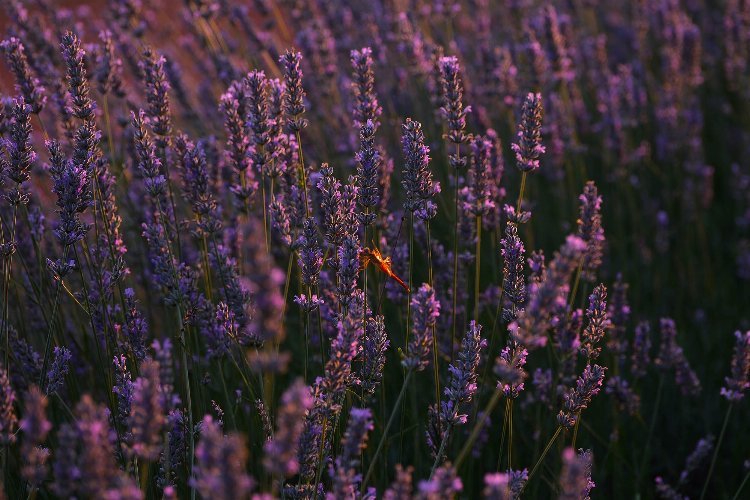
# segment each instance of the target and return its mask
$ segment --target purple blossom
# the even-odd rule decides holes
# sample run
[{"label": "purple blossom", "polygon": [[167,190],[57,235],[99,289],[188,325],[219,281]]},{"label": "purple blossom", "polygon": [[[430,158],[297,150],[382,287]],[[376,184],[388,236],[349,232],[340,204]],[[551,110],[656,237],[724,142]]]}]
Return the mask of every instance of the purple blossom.
[{"label": "purple blossom", "polygon": [[542,116],[543,112],[542,99],[541,94],[537,93],[529,93],[525,98],[522,110],[522,118],[518,125],[517,135],[518,141],[510,146],[515,154],[517,167],[523,172],[533,172],[539,168],[539,158],[545,152],[545,148],[541,143]]},{"label": "purple blossom", "polygon": [[333,174],[333,168],[324,162],[320,168],[321,177],[316,186],[320,192],[320,206],[322,210],[323,218],[322,224],[326,241],[332,246],[339,246],[347,234],[352,234],[353,230],[351,222],[353,213],[347,213],[345,210],[346,201],[342,192],[341,183]]},{"label": "purple blossom", "polygon": [[384,493],[383,500],[412,500],[412,495],[413,485],[412,478],[414,470],[412,466],[402,467],[399,463],[396,466],[396,477],[391,485]]},{"label": "purple blossom", "polygon": [[79,216],[89,207],[93,205],[92,195],[90,189],[89,174],[87,170],[64,157],[60,144],[53,140],[47,142],[51,165],[49,170],[53,180],[53,191],[57,196],[57,203],[60,220],[54,232],[60,243],[64,248],[73,245],[84,238],[89,228],[88,224],[82,221]]},{"label": "purple blossom", "polygon": [[433,331],[436,321],[440,314],[440,303],[435,296],[435,292],[431,286],[425,283],[419,289],[411,298],[412,318],[412,329],[409,343],[406,354],[402,361],[402,365],[409,370],[415,370],[420,371],[425,369],[429,363],[429,356],[432,345]]},{"label": "purple blossom", "polygon": [[194,477],[191,481],[191,486],[197,490],[204,498],[213,498],[221,500],[227,500],[247,497],[255,482],[245,473],[248,452],[242,438],[235,434],[224,436],[220,427],[210,415],[206,415],[201,422],[201,437],[195,451],[196,461],[194,471]]},{"label": "purple blossom", "polygon": [[588,407],[593,397],[598,394],[602,386],[605,373],[607,369],[595,364],[589,364],[585,368],[582,374],[576,382],[576,386],[568,390],[564,396],[563,408],[559,413],[557,418],[558,424],[570,429],[574,426],[578,418],[577,414]]},{"label": "purple blossom", "polygon": [[601,264],[603,251],[603,247],[605,242],[604,230],[601,223],[601,206],[602,200],[593,181],[588,181],[584,188],[584,192],[578,197],[581,203],[580,212],[580,217],[577,222],[578,226],[578,235],[586,244],[586,250],[583,257],[583,265],[582,263],[583,277],[588,281],[594,281],[596,277],[596,271]]},{"label": "purple blossom", "polygon": [[69,90],[73,105],[72,114],[85,122],[92,122],[95,118],[95,110],[96,106],[89,96],[89,85],[84,57],[86,53],[81,47],[81,43],[76,35],[69,31],[66,31],[62,38],[61,45],[64,59],[67,67],[67,78]]},{"label": "purple blossom", "polygon": [[555,255],[546,272],[544,281],[536,286],[532,286],[529,293],[529,300],[526,308],[518,314],[516,321],[512,323],[508,327],[514,338],[527,347],[532,348],[543,346],[546,342],[546,331],[553,323],[556,313],[566,305],[568,292],[568,282],[572,273],[576,267],[585,248],[585,244],[580,238],[571,235],[567,237],[566,242]]},{"label": "purple blossom", "polygon": [[368,122],[372,122],[373,136],[379,125],[379,117],[382,113],[382,108],[379,106],[377,96],[375,92],[375,84],[373,68],[372,49],[369,47],[365,47],[360,50],[352,50],[350,54],[353,71],[352,92],[355,98],[356,103],[353,108],[354,120],[355,126],[361,130]]},{"label": "purple blossom", "polygon": [[312,406],[313,400],[310,390],[301,379],[297,379],[282,395],[277,416],[277,429],[272,438],[264,444],[264,466],[269,474],[286,477],[291,477],[299,472],[298,453],[298,447],[304,427],[305,417]]},{"label": "purple blossom", "polygon": [[327,500],[334,500],[338,498],[355,498],[357,493],[361,475],[357,473],[360,462],[360,456],[367,445],[367,435],[374,427],[370,408],[353,408],[350,413],[349,421],[341,443],[341,451],[335,462],[335,468],[332,472],[332,491],[327,494]]},{"label": "purple blossom", "polygon": [[733,356],[731,362],[731,376],[725,378],[725,386],[721,388],[721,395],[733,402],[742,400],[744,396],[744,391],[750,388],[750,382],[748,379],[750,372],[750,331],[743,333],[736,331],[735,334],[736,342]]},{"label": "purple blossom", "polygon": [[11,203],[25,203],[24,198],[20,191],[20,185],[29,180],[31,167],[37,156],[32,147],[31,138],[31,130],[30,116],[33,108],[26,103],[22,97],[13,101],[12,110],[13,121],[10,127],[10,137],[0,143],[3,153],[0,157],[0,172],[16,183],[18,192],[14,198],[8,198]]},{"label": "purple blossom", "polygon": [[359,256],[360,252],[359,239],[353,236],[346,236],[337,251],[337,294],[338,300],[345,312],[351,307],[354,298],[354,293],[357,286],[357,280],[360,269],[360,261]]},{"label": "purple blossom", "polygon": [[607,346],[617,357],[617,361],[620,365],[624,365],[626,352],[628,344],[626,336],[628,324],[630,316],[630,308],[627,297],[628,284],[622,281],[622,275],[618,273],[615,283],[613,284],[611,298],[608,307],[608,316],[610,320],[609,338],[607,340]]},{"label": "purple blossom", "polygon": [[148,325],[146,320],[138,309],[135,292],[131,287],[124,290],[125,310],[125,323],[122,328],[122,332],[126,343],[127,348],[139,362],[144,360],[146,355],[145,345],[148,334]]},{"label": "purple blossom", "polygon": [[364,394],[372,396],[375,392],[383,377],[383,371],[386,359],[386,354],[390,343],[385,329],[384,318],[381,314],[372,318],[367,318],[363,343],[362,364],[360,374],[361,387]]},{"label": "purple blossom", "polygon": [[589,306],[586,312],[587,323],[586,327],[583,331],[581,347],[581,353],[587,357],[587,363],[597,359],[601,351],[601,347],[599,346],[610,326],[610,322],[607,311],[607,291],[605,285],[601,284],[597,286],[589,297]]},{"label": "purple blossom", "polygon": [[139,66],[146,91],[146,98],[148,103],[147,114],[150,120],[152,128],[157,137],[157,146],[163,149],[171,143],[169,137],[172,132],[172,126],[169,95],[170,85],[165,73],[166,59],[150,47],[146,47],[143,51]]},{"label": "purple blossom", "polygon": [[[448,132],[447,137],[452,143],[457,144],[465,143],[469,137],[465,132],[466,120],[466,115],[471,112],[471,106],[464,107],[463,102],[463,86],[461,80],[459,63],[457,57],[443,57],[439,59],[440,77],[440,81],[443,99],[443,103],[440,111],[447,123]],[[463,166],[456,157],[452,164],[454,167]]]},{"label": "purple blossom", "polygon": [[580,450],[577,454],[573,448],[567,448],[562,452],[563,468],[560,477],[560,484],[561,490],[560,499],[569,500],[589,500],[591,489],[595,487],[595,483],[591,479],[591,471],[593,463],[593,458],[590,450]]},{"label": "purple blossom", "polygon": [[268,84],[263,71],[251,71],[245,79],[244,83],[247,93],[246,99],[247,119],[246,126],[252,133],[251,140],[252,146],[249,152],[255,172],[268,176],[277,177],[280,173],[279,169],[271,168],[273,152],[269,147],[271,139],[271,130],[273,126],[269,111]]},{"label": "purple blossom", "polygon": [[59,347],[55,346],[53,353],[53,356],[49,371],[47,373],[47,385],[45,391],[46,394],[52,394],[62,390],[65,382],[65,377],[68,373],[69,369],[69,363],[72,358],[72,354],[70,350],[65,347]]},{"label": "purple blossom", "polygon": [[463,485],[454,468],[450,463],[447,462],[437,469],[429,480],[420,481],[418,488],[418,493],[415,498],[419,500],[453,500],[463,489]]},{"label": "purple blossom", "polygon": [[417,217],[423,220],[433,219],[437,212],[437,206],[432,200],[435,195],[440,192],[439,183],[433,183],[432,172],[428,169],[430,148],[426,146],[421,123],[408,118],[402,126],[402,146],[405,159],[405,163],[402,172],[403,179],[402,184],[406,192],[406,198],[404,204],[404,209],[413,212]]},{"label": "purple blossom", "polygon": [[235,83],[221,98],[221,108],[224,114],[224,125],[227,135],[227,146],[224,154],[236,177],[232,182],[230,189],[241,204],[247,203],[257,190],[258,186],[253,169],[248,168],[250,164],[249,150],[251,146],[244,122],[245,118],[246,97],[244,84]]},{"label": "purple blossom", "polygon": [[522,309],[526,301],[526,285],[524,279],[524,259],[525,249],[523,243],[518,235],[518,226],[514,223],[509,221],[506,225],[504,237],[501,241],[501,254],[503,258],[503,279],[502,284],[504,294],[512,305],[512,310],[508,311],[503,310],[503,316],[507,318],[515,318],[518,310]]},{"label": "purple blossom", "polygon": [[495,207],[495,203],[493,197],[493,180],[492,155],[493,143],[485,136],[477,135],[471,139],[471,150],[470,165],[468,173],[467,198],[464,210],[478,217],[487,216]]},{"label": "purple blossom", "polygon": [[460,413],[462,406],[471,402],[477,390],[477,372],[481,358],[481,351],[487,346],[487,341],[481,337],[481,326],[472,320],[467,331],[462,340],[457,362],[449,366],[450,377],[448,385],[444,389],[446,400],[441,403],[441,418],[450,425],[453,426],[466,423],[468,416]]},{"label": "purple blossom", "polygon": [[159,200],[164,194],[166,190],[166,180],[161,171],[161,160],[157,157],[154,145],[145,127],[146,117],[144,110],[139,110],[138,113],[131,112],[131,120],[135,132],[134,136],[138,170],[145,179],[145,186],[148,193],[154,200]]},{"label": "purple blossom", "polygon": [[113,358],[115,381],[111,391],[116,395],[117,408],[117,412],[114,418],[117,425],[123,427],[127,425],[130,415],[133,398],[134,385],[132,381],[132,376],[127,367],[126,357],[121,355]]},{"label": "purple blossom", "polygon": [[675,371],[675,381],[683,395],[697,395],[701,390],[701,384],[695,373],[690,366],[684,354],[682,347],[678,346],[676,338],[677,334],[675,322],[669,318],[661,318],[660,325],[661,342],[658,356],[654,362],[656,366],[665,371],[669,370],[673,368]]},{"label": "purple blossom", "polygon": [[285,92],[283,109],[286,117],[288,130],[293,134],[297,133],[307,126],[307,122],[302,116],[305,111],[305,103],[304,105],[305,92],[302,85],[302,80],[303,74],[300,67],[302,56],[300,52],[288,51],[279,58],[284,67]]},{"label": "purple blossom", "polygon": [[497,384],[501,387],[506,398],[516,399],[524,389],[524,381],[527,377],[527,373],[524,369],[528,352],[524,347],[512,339],[509,339],[508,344],[502,351],[500,355],[496,360],[494,371],[499,380]]},{"label": "purple blossom", "polygon": [[11,386],[10,381],[8,377],[8,373],[4,367],[0,367],[0,444],[7,446],[14,443],[16,439],[15,430],[18,422],[14,406],[16,398],[15,392]]},{"label": "purple blossom", "polygon": [[620,376],[614,376],[607,381],[605,392],[613,396],[620,410],[625,410],[629,415],[636,416],[640,410],[640,396],[634,392],[625,378]]},{"label": "purple blossom", "polygon": [[372,120],[368,120],[359,128],[360,148],[354,157],[358,163],[356,181],[358,192],[357,202],[365,210],[358,215],[360,223],[365,226],[374,223],[377,216],[377,208],[380,202],[380,185],[381,155],[380,150],[376,147],[374,137],[376,126]]},{"label": "purple blossom", "polygon": [[112,37],[112,33],[108,30],[103,30],[98,33],[101,45],[96,55],[96,67],[94,72],[94,76],[97,82],[99,92],[103,95],[113,94],[116,97],[125,97],[125,91],[123,87],[122,72],[122,61],[115,56],[114,42]]},{"label": "purple blossom", "polygon": [[153,461],[158,458],[162,443],[162,433],[165,422],[164,402],[161,392],[160,373],[159,364],[152,360],[147,360],[140,364],[140,375],[132,385],[132,399],[130,413],[128,420],[132,442],[131,448],[133,455],[147,461]]},{"label": "purple blossom", "polygon": [[20,429],[24,432],[21,444],[21,455],[25,461],[20,474],[35,487],[40,487],[48,475],[48,466],[47,462],[51,453],[49,449],[42,446],[52,426],[46,416],[47,399],[36,386],[32,386],[24,397],[24,406],[23,417],[20,422]]},{"label": "purple blossom", "polygon": [[18,38],[12,37],[3,41],[0,46],[6,53],[10,68],[14,75],[16,80],[16,88],[22,95],[24,101],[31,107],[31,113],[36,114],[40,113],[46,101],[45,89],[40,83],[38,79],[33,76],[25,51],[24,45]]}]

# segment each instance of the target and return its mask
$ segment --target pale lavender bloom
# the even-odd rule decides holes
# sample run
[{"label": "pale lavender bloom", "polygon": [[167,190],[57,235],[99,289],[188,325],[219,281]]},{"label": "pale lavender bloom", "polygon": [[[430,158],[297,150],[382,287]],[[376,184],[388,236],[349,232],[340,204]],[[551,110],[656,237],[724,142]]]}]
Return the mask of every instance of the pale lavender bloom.
[{"label": "pale lavender bloom", "polygon": [[224,114],[224,125],[227,135],[227,146],[224,154],[235,175],[231,185],[230,189],[240,203],[243,204],[249,201],[257,190],[258,186],[253,169],[248,168],[250,164],[249,150],[251,146],[244,122],[245,116],[245,102],[244,85],[236,83],[221,97],[221,108]]},{"label": "pale lavender bloom", "polygon": [[528,93],[523,104],[521,121],[519,122],[517,134],[518,142],[511,145],[512,150],[515,154],[517,167],[523,172],[531,172],[539,168],[539,158],[545,152],[545,148],[541,143],[541,134],[543,107],[541,94],[537,93]]},{"label": "pale lavender bloom", "polygon": [[478,217],[487,216],[495,207],[495,203],[493,199],[493,184],[492,153],[493,145],[488,137],[477,135],[471,139],[471,148],[470,167],[468,173],[467,197],[464,210]]},{"label": "pale lavender bloom", "polygon": [[55,346],[53,353],[53,358],[48,372],[47,373],[47,385],[45,391],[46,394],[51,394],[59,391],[63,388],[65,381],[65,377],[68,373],[69,369],[69,363],[72,357],[71,351],[65,347],[59,347]]},{"label": "pale lavender bloom", "polygon": [[41,85],[38,79],[33,76],[25,51],[23,43],[17,38],[12,37],[3,41],[0,46],[6,53],[10,67],[16,79],[16,88],[22,95],[24,100],[31,108],[31,112],[35,114],[40,113],[46,101],[45,89]]},{"label": "pale lavender bloom", "polygon": [[349,422],[341,443],[341,451],[335,462],[335,470],[332,470],[332,491],[327,494],[327,500],[333,500],[340,498],[356,498],[361,477],[357,472],[360,462],[360,455],[366,447],[368,434],[374,427],[370,408],[353,408],[350,413]]},{"label": "pale lavender bloom", "polygon": [[338,300],[345,312],[352,304],[357,284],[357,280],[360,268],[360,261],[359,256],[360,252],[359,239],[353,236],[346,236],[337,251],[337,294]]},{"label": "pale lavender bloom", "polygon": [[506,346],[496,360],[494,371],[498,378],[498,386],[502,387],[505,397],[512,399],[517,398],[524,389],[524,384],[527,374],[523,367],[525,366],[528,352],[523,346],[511,338]]},{"label": "pale lavender bloom", "polygon": [[117,468],[113,444],[115,436],[109,425],[108,412],[104,406],[96,404],[89,395],[84,395],[75,410],[76,421],[63,424],[57,434],[58,446],[53,467],[54,479],[52,489],[59,497],[106,498],[132,482]]},{"label": "pale lavender bloom", "polygon": [[344,203],[341,188],[341,182],[333,175],[333,168],[326,163],[322,163],[320,169],[321,177],[316,186],[320,192],[320,206],[322,210],[323,218],[322,224],[326,241],[332,246],[339,246],[350,229],[348,227],[349,214],[344,213]]},{"label": "pale lavender bloom", "polygon": [[607,347],[616,355],[618,364],[624,365],[628,342],[626,336],[628,324],[631,312],[627,297],[628,284],[622,281],[622,275],[618,273],[615,283],[613,284],[611,298],[608,307],[608,315],[611,325],[607,342]]},{"label": "pale lavender bloom", "polygon": [[355,127],[362,129],[368,122],[372,122],[373,135],[379,126],[379,117],[382,113],[382,109],[378,102],[377,96],[375,92],[375,84],[373,68],[372,49],[369,47],[365,47],[360,50],[352,50],[350,54],[353,70],[352,92],[355,98],[356,103],[353,109]]},{"label": "pale lavender bloom", "polygon": [[516,340],[528,348],[533,348],[545,345],[546,341],[546,331],[552,326],[556,312],[566,305],[568,292],[568,282],[572,273],[575,269],[585,248],[585,244],[580,238],[571,235],[567,237],[566,242],[555,255],[546,272],[544,281],[538,285],[530,287],[528,306],[519,313],[515,322],[510,324],[508,328]]},{"label": "pale lavender bloom", "polygon": [[131,452],[136,456],[146,461],[153,461],[158,458],[162,443],[162,433],[165,422],[164,402],[161,394],[160,373],[159,363],[152,360],[147,360],[140,364],[140,375],[132,385],[132,398],[130,414],[128,420],[132,440]]},{"label": "pale lavender bloom", "polygon": [[425,145],[425,141],[421,123],[408,118],[402,126],[402,146],[405,162],[402,172],[403,179],[402,184],[406,193],[404,205],[405,210],[411,211],[419,218],[425,220],[433,219],[437,212],[437,206],[432,200],[435,195],[440,192],[440,183],[433,183],[432,172],[427,168],[430,160],[429,153],[429,147]]},{"label": "pale lavender bloom", "polygon": [[365,226],[373,223],[377,216],[377,208],[380,203],[380,174],[382,158],[380,150],[376,147],[374,137],[376,126],[372,120],[368,120],[360,128],[360,148],[354,157],[358,163],[357,169],[356,182],[358,190],[357,202],[364,210],[358,214],[360,223]]},{"label": "pale lavender bloom", "polygon": [[201,436],[195,450],[196,461],[194,471],[194,477],[190,482],[192,487],[196,489],[204,498],[210,498],[220,500],[231,500],[239,498],[245,498],[253,488],[254,482],[246,472],[246,465],[248,457],[248,451],[243,439],[237,433],[224,436],[220,427],[210,415],[206,415],[201,422]]},{"label": "pale lavender bloom", "polygon": [[[170,485],[174,485],[177,477],[178,470],[184,462],[186,455],[188,436],[188,422],[181,410],[172,410],[168,413],[166,424],[168,429],[168,435],[169,463],[167,463],[166,449],[162,451],[159,462],[159,475],[157,478],[157,485],[166,490]],[[166,473],[168,468],[169,474]]]},{"label": "pale lavender bloom", "polygon": [[304,224],[303,231],[295,245],[298,249],[298,262],[300,269],[302,284],[310,290],[310,298],[302,294],[295,296],[295,301],[305,310],[311,311],[318,307],[320,298],[319,300],[317,295],[312,295],[312,290],[318,283],[321,268],[323,264],[322,251],[319,246],[315,220],[312,218],[306,218]]},{"label": "pale lavender bloom", "polygon": [[412,466],[402,467],[401,464],[396,464],[396,477],[391,485],[384,493],[383,500],[412,500],[413,483],[412,480],[413,470],[414,470]]},{"label": "pale lavender bloom", "polygon": [[[460,69],[457,57],[441,57],[438,62],[440,70],[440,81],[443,99],[443,103],[440,111],[447,123],[448,132],[447,137],[453,144],[460,144],[466,142],[469,137],[464,131],[466,124],[466,115],[471,112],[471,106],[464,107],[463,102],[463,86],[461,82]],[[457,167],[462,165],[452,158],[452,166]]]},{"label": "pale lavender bloom", "polygon": [[437,469],[436,469],[431,479],[422,481],[418,484],[418,493],[415,498],[419,500],[453,500],[463,489],[462,480],[458,477],[454,468],[450,463],[447,462]]},{"label": "pale lavender bloom", "polygon": [[607,291],[605,285],[601,284],[597,286],[589,297],[589,306],[586,312],[587,325],[582,334],[581,352],[587,359],[589,363],[597,358],[601,351],[601,347],[599,346],[610,326],[610,322],[607,311]]},{"label": "pale lavender bloom", "polygon": [[272,438],[264,444],[264,457],[263,464],[269,474],[286,477],[290,477],[298,473],[299,469],[298,454],[298,447],[304,427],[305,418],[313,403],[313,399],[310,390],[301,379],[297,379],[282,395],[278,409],[276,421],[277,429]]},{"label": "pale lavender bloom", "polygon": [[338,413],[341,408],[341,400],[346,390],[354,381],[352,375],[352,363],[361,350],[361,316],[352,311],[352,318],[358,318],[357,325],[353,325],[349,322],[339,320],[337,324],[337,334],[331,344],[330,357],[326,364],[323,378],[319,382],[323,400],[323,406],[326,412],[333,415]]},{"label": "pale lavender bloom", "polygon": [[658,356],[655,361],[655,365],[664,371],[674,368],[675,372],[675,381],[683,395],[697,395],[701,390],[701,384],[695,373],[690,366],[685,356],[682,348],[677,344],[676,337],[677,333],[675,323],[671,318],[662,318],[660,321],[661,342]]},{"label": "pale lavender bloom", "polygon": [[525,249],[523,243],[518,235],[518,228],[516,224],[509,221],[506,225],[504,237],[501,241],[501,254],[503,258],[503,280],[502,284],[504,294],[512,305],[512,310],[503,310],[503,317],[507,319],[515,318],[518,310],[522,309],[526,301],[526,285],[524,279],[524,259]]},{"label": "pale lavender bloom", "polygon": [[679,484],[683,485],[687,484],[689,476],[700,467],[705,460],[709,457],[714,449],[714,444],[715,440],[713,435],[708,435],[707,437],[699,440],[691,454],[687,457],[684,468],[680,475]]},{"label": "pale lavender bloom", "polygon": [[8,200],[15,204],[21,203],[26,204],[26,196],[21,194],[21,185],[30,179],[31,167],[37,156],[32,147],[31,136],[31,117],[32,107],[27,104],[22,97],[13,101],[12,112],[13,121],[10,127],[9,137],[0,143],[3,155],[0,155],[0,171],[6,176],[17,184],[17,194]]},{"label": "pale lavender bloom", "polygon": [[133,288],[126,288],[124,292],[125,306],[126,308],[124,312],[126,321],[122,328],[123,336],[125,337],[127,348],[139,362],[144,360],[146,355],[145,345],[148,332],[148,324],[146,320],[137,308],[137,301]]},{"label": "pale lavender bloom", "polygon": [[50,173],[53,179],[53,191],[57,196],[57,203],[60,222],[54,232],[63,247],[69,246],[83,239],[89,228],[88,224],[80,220],[79,215],[93,204],[90,188],[90,177],[87,170],[64,157],[60,144],[53,140],[47,142],[50,158]]},{"label": "pale lavender bloom", "polygon": [[147,112],[153,130],[157,137],[157,145],[161,148],[168,146],[170,142],[169,137],[172,131],[169,94],[170,85],[165,73],[166,59],[157,53],[150,47],[146,47],[143,51],[142,58],[139,64],[146,90],[146,97],[148,104]]},{"label": "pale lavender bloom", "polygon": [[287,50],[285,54],[280,57],[280,61],[284,66],[285,91],[283,108],[287,121],[287,126],[291,133],[297,133],[307,126],[307,122],[302,116],[305,111],[305,106],[304,102],[305,92],[302,85],[302,79],[303,75],[300,66],[302,57],[301,53]]},{"label": "pale lavender bloom", "polygon": [[407,352],[401,363],[405,368],[420,371],[425,369],[429,363],[429,356],[432,344],[433,329],[436,321],[440,314],[440,304],[435,296],[435,292],[431,286],[425,283],[419,289],[411,298],[412,318],[412,330]]},{"label": "pale lavender bloom", "polygon": [[463,338],[457,361],[449,366],[450,377],[448,385],[444,389],[446,400],[441,402],[441,418],[450,425],[453,426],[466,423],[468,415],[459,413],[462,405],[470,404],[477,389],[477,371],[481,358],[481,351],[487,346],[487,341],[481,337],[481,326],[472,320],[469,325],[469,329]]},{"label": "pale lavender bloom", "polygon": [[601,208],[602,198],[598,195],[598,191],[593,181],[588,181],[585,186],[583,193],[578,197],[581,203],[580,212],[580,216],[577,222],[578,226],[578,235],[586,244],[586,250],[583,257],[582,276],[588,281],[594,281],[596,278],[596,270],[600,267],[602,260],[603,248],[605,241],[604,231],[601,221]]},{"label": "pale lavender bloom", "polygon": [[21,455],[24,461],[21,471],[22,476],[34,487],[40,487],[46,478],[48,471],[47,461],[50,455],[50,450],[42,446],[46,439],[48,434],[52,427],[46,416],[47,399],[36,386],[31,386],[24,399],[24,406],[23,417],[20,422],[20,428],[24,434],[24,438],[21,443]]},{"label": "pale lavender bloom", "polygon": [[16,439],[15,431],[18,421],[15,411],[14,404],[16,397],[15,392],[11,386],[10,381],[8,377],[8,373],[4,367],[0,367],[0,445],[9,445],[14,443]]},{"label": "pale lavender bloom", "polygon": [[743,333],[735,331],[736,342],[733,356],[731,362],[731,376],[725,378],[726,386],[721,388],[721,395],[733,402],[742,400],[744,396],[743,392],[750,387],[750,382],[748,379],[750,372],[750,331]]},{"label": "pale lavender bloom", "polygon": [[284,201],[281,197],[277,197],[269,204],[269,216],[272,227],[276,232],[280,241],[286,246],[290,246],[292,243],[292,234],[291,223],[288,211],[286,210]]},{"label": "pale lavender bloom", "polygon": [[131,119],[133,127],[135,131],[134,137],[137,162],[137,166],[144,179],[146,190],[153,200],[158,200],[163,196],[166,191],[166,180],[161,171],[161,160],[157,157],[154,145],[145,127],[146,117],[144,110],[139,110],[138,113],[131,112]]},{"label": "pale lavender bloom", "polygon": [[634,377],[638,379],[642,378],[646,375],[647,369],[650,363],[651,337],[651,328],[649,322],[643,321],[635,327],[635,334],[633,342],[633,349],[631,357],[631,372]]},{"label": "pale lavender bloom", "polygon": [[386,353],[390,343],[385,329],[384,318],[381,314],[373,318],[367,318],[363,343],[362,364],[360,374],[361,385],[364,395],[373,396],[383,377],[383,371],[386,359]]},{"label": "pale lavender bloom", "polygon": [[569,429],[574,426],[578,418],[577,414],[588,407],[593,397],[598,394],[602,386],[605,373],[607,369],[596,364],[592,365],[588,364],[585,368],[582,374],[576,382],[576,387],[569,389],[564,396],[563,408],[559,413],[557,418],[558,424]]},{"label": "pale lavender bloom", "polygon": [[509,485],[509,478],[507,473],[487,473],[484,477],[484,488],[481,496],[486,500],[511,500]]},{"label": "pale lavender bloom", "polygon": [[263,71],[252,71],[247,76],[244,81],[247,92],[247,118],[246,127],[253,132],[251,140],[253,146],[249,151],[249,155],[252,161],[255,172],[272,177],[277,177],[280,173],[279,169],[271,168],[273,152],[268,148],[271,140],[271,130],[273,125],[269,111],[268,84]]},{"label": "pale lavender bloom", "polygon": [[593,462],[591,450],[581,450],[577,453],[573,448],[567,448],[562,452],[563,468],[560,477],[560,481],[561,493],[559,497],[562,500],[589,500],[591,489],[595,487],[595,483],[591,479],[591,473]]},{"label": "pale lavender bloom", "polygon": [[112,38],[112,33],[108,30],[103,30],[99,32],[99,38],[101,42],[100,50],[97,51],[96,63],[97,63],[94,75],[98,85],[99,92],[103,95],[112,94],[117,97],[125,97],[125,90],[123,89],[122,72],[122,61],[115,56],[114,42]]},{"label": "pale lavender bloom", "polygon": [[683,495],[678,492],[661,477],[657,476],[654,481],[655,481],[655,489],[658,497],[664,500],[689,500],[689,497]]},{"label": "pale lavender bloom", "polygon": [[64,58],[67,68],[67,78],[69,90],[73,105],[72,114],[85,122],[92,122],[95,118],[95,110],[96,106],[89,96],[89,86],[84,58],[85,53],[77,36],[68,30],[62,37],[61,46]]}]

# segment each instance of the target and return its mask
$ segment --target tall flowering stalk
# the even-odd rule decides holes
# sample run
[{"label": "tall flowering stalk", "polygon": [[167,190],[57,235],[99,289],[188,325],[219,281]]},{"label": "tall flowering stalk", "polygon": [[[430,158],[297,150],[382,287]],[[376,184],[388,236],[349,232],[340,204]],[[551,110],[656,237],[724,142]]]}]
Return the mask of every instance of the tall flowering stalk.
[{"label": "tall flowering stalk", "polygon": [[541,139],[543,108],[541,93],[528,93],[524,100],[521,119],[518,125],[517,134],[517,142],[511,144],[511,148],[515,155],[517,168],[522,172],[521,185],[515,211],[520,214],[526,183],[527,174],[538,169],[540,165],[539,159],[545,151],[545,147],[541,144]]},{"label": "tall flowering stalk", "polygon": [[581,264],[582,276],[588,281],[594,281],[596,277],[596,271],[601,264],[602,260],[603,247],[605,242],[604,231],[601,220],[601,208],[602,198],[598,195],[598,191],[593,181],[588,181],[583,192],[579,197],[581,203],[580,212],[580,216],[577,222],[578,226],[578,235],[582,240],[586,242],[587,247]]},{"label": "tall flowering stalk", "polygon": [[24,100],[31,108],[31,112],[38,115],[41,111],[46,101],[46,96],[44,88],[36,77],[34,77],[26,54],[26,49],[23,43],[17,37],[11,37],[0,43],[0,47],[5,51],[11,71],[12,71],[16,80],[16,88],[21,94]]},{"label": "tall flowering stalk", "polygon": [[459,169],[466,167],[466,159],[461,153],[461,144],[465,143],[469,137],[465,132],[466,120],[466,115],[471,111],[471,107],[464,107],[463,100],[463,86],[461,81],[459,64],[457,57],[442,57],[437,61],[440,73],[440,84],[443,101],[440,111],[447,123],[447,132],[446,137],[450,143],[455,144],[455,152],[449,154],[449,161],[452,168],[455,186],[454,229],[454,243],[453,290],[451,347],[456,336],[457,320],[458,252],[459,228],[459,204],[460,180]]},{"label": "tall flowering stalk", "polygon": [[731,411],[735,404],[744,398],[744,393],[750,386],[750,331],[743,333],[739,331],[735,332],[736,341],[733,355],[730,366],[731,368],[731,376],[725,378],[726,386],[721,388],[720,392],[729,402],[724,421],[714,452],[709,469],[700,498],[703,499],[706,495],[711,478],[730,417]]},{"label": "tall flowering stalk", "polygon": [[285,91],[283,105],[283,109],[288,130],[295,135],[298,148],[300,180],[303,188],[305,209],[305,216],[310,217],[310,207],[308,203],[307,178],[304,163],[304,158],[302,152],[300,131],[307,126],[307,120],[302,117],[305,112],[304,96],[305,92],[302,83],[303,74],[300,65],[302,58],[302,53],[288,50],[279,58],[284,67],[284,73]]},{"label": "tall flowering stalk", "polygon": [[327,494],[327,500],[333,500],[341,498],[355,498],[358,484],[362,477],[357,472],[360,462],[360,456],[366,447],[368,434],[374,427],[370,408],[353,408],[350,413],[349,422],[341,443],[342,449],[335,462],[335,466],[331,474],[333,482],[332,491]]}]

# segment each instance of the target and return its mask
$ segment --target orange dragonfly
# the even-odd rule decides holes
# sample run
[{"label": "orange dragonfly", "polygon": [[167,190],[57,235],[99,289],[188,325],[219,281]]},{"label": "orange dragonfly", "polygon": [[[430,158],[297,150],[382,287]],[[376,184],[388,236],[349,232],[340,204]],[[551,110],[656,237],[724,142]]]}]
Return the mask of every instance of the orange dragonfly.
[{"label": "orange dragonfly", "polygon": [[410,288],[403,280],[396,275],[392,269],[392,262],[391,257],[383,257],[380,251],[374,247],[372,249],[365,247],[360,252],[360,269],[364,271],[371,261],[375,263],[386,275],[392,278],[402,286],[406,290],[407,294],[410,294]]}]

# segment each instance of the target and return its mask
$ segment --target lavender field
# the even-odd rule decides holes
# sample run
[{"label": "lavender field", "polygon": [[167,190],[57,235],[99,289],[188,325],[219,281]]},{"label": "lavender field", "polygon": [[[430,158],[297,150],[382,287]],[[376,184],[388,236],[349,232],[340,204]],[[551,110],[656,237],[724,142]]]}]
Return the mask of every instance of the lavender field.
[{"label": "lavender field", "polygon": [[0,499],[508,499],[527,498],[750,499],[750,380],[750,0],[646,0],[607,2],[592,0],[104,0],[93,2],[1,0],[0,10]]}]

